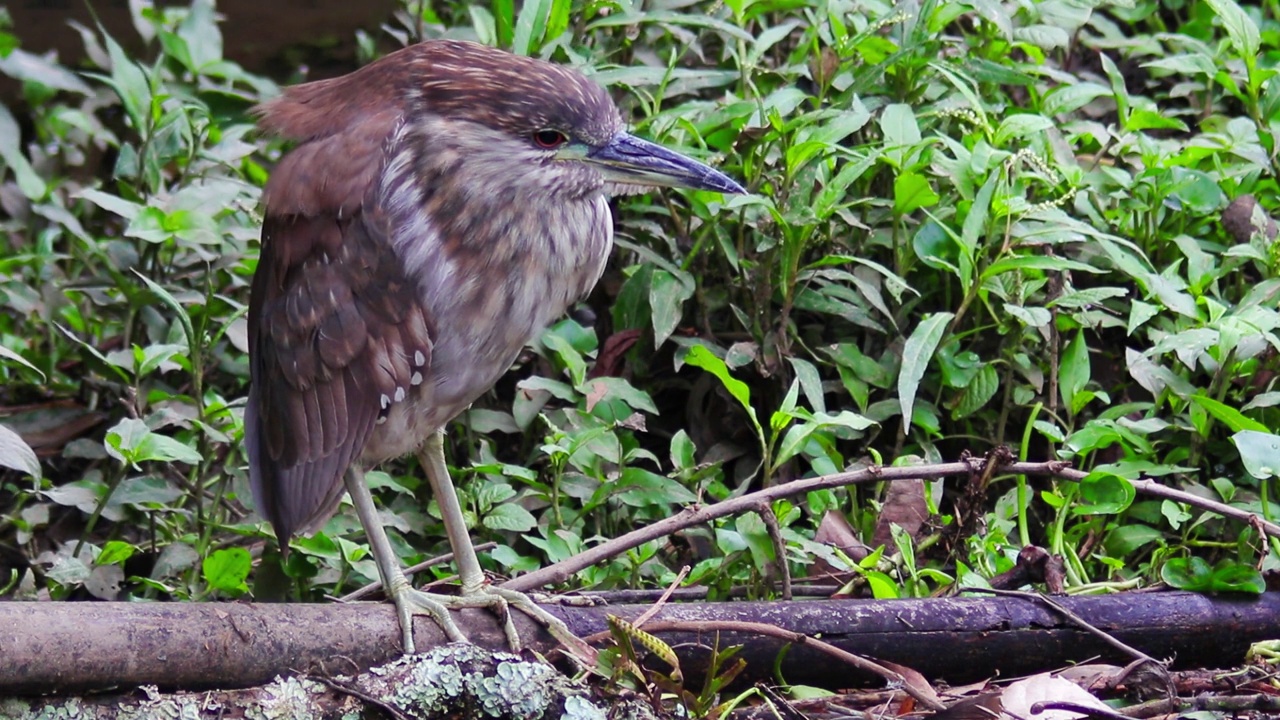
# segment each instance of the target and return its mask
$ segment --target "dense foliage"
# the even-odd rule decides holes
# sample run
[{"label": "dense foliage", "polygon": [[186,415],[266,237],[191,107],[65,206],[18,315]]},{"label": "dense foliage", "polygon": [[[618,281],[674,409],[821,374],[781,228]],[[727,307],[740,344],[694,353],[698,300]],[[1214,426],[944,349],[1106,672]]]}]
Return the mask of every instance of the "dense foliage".
[{"label": "dense foliage", "polygon": [[[1274,476],[1279,464],[1280,246],[1265,231],[1265,210],[1276,206],[1280,33],[1275,2],[1242,9],[1231,0],[1064,0],[886,3],[875,0],[728,0],[718,3],[541,0],[490,5],[410,3],[383,35],[360,38],[367,56],[419,35],[467,37],[582,67],[613,91],[640,134],[691,152],[743,181],[752,196],[675,192],[617,199],[617,245],[608,274],[588,303],[544,334],[496,389],[450,427],[447,449],[478,539],[497,542],[485,563],[500,574],[525,572],[692,504],[859,464],[950,460],[1008,444],[1024,460],[1064,459],[1093,472],[1083,484],[995,477],[976,531],[954,536],[957,480],[926,487],[929,522],[860,561],[813,539],[820,521],[840,516],[870,542],[889,491],[882,485],[816,493],[771,508],[797,575],[817,558],[867,579],[877,595],[926,594],[1008,569],[1022,544],[1039,543],[1064,556],[1070,588],[1122,586],[1208,573],[1217,562],[1274,565],[1277,550],[1249,526],[1172,501],[1137,497],[1130,480],[1143,476],[1275,518]],[[247,287],[256,263],[260,189],[282,147],[255,134],[247,110],[278,87],[226,60],[211,0],[195,0],[188,9],[131,3],[147,54],[132,58],[107,34],[81,27],[90,67],[71,69],[21,50],[21,26],[2,37],[0,71],[21,81],[21,102],[0,111],[3,229],[0,245],[0,425],[5,470],[0,478],[0,594],[145,598],[280,597],[337,595],[377,577],[353,513],[341,513],[282,562],[248,495],[242,447]],[[685,562],[695,584],[768,595],[776,561],[765,518],[753,513],[651,543],[573,579],[575,588],[665,584]],[[443,533],[419,470],[406,462],[370,475],[397,548],[408,564],[444,550]],[[1234,235],[1220,219],[1231,199],[1253,194]]]}]

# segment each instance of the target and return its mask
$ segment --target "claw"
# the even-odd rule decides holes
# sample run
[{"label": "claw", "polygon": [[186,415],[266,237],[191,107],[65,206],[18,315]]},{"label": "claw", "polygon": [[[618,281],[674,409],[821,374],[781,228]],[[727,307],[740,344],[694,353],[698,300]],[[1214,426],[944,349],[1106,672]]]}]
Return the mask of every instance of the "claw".
[{"label": "claw", "polygon": [[410,587],[406,581],[403,585],[397,584],[397,589],[393,596],[401,626],[406,655],[416,652],[412,629],[412,617],[417,614],[431,617],[442,630],[451,642],[469,642],[452,617],[450,611],[471,608],[483,608],[495,613],[501,620],[508,644],[513,652],[520,652],[523,646],[512,618],[511,608],[521,611],[546,627],[551,634],[568,649],[570,656],[588,667],[594,667],[596,658],[595,650],[575,635],[562,620],[535,603],[525,593],[486,585],[460,595],[447,595],[424,592]]}]

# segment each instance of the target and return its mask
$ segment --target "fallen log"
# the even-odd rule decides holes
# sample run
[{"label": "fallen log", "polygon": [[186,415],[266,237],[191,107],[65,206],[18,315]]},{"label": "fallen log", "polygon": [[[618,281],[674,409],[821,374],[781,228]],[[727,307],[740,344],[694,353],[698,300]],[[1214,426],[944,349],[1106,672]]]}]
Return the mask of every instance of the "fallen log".
[{"label": "fallen log", "polygon": [[[358,672],[399,656],[398,626],[392,607],[383,603],[313,604],[4,602],[0,604],[0,695],[78,692],[145,685],[186,689],[249,687],[266,683],[277,675],[299,672],[324,676]],[[1122,663],[1131,659],[1042,603],[1011,597],[969,597],[896,601],[834,600],[668,604],[652,620],[670,622],[752,621],[813,636],[849,652],[912,667],[927,676],[959,683],[997,674],[1007,677],[1050,669],[1096,657]],[[1214,597],[1178,592],[1054,598],[1059,604],[1094,626],[1155,658],[1176,658],[1178,667],[1238,665],[1251,642],[1280,637],[1280,592],[1256,597]],[[748,667],[744,679],[769,678],[783,642],[746,633],[686,631],[659,635],[679,653],[688,683],[696,683],[709,647],[741,644]],[[780,667],[787,682],[839,688],[878,682],[802,645],[789,648]],[[649,606],[572,607],[548,605],[580,637],[605,631],[607,613],[633,620]],[[497,650],[505,646],[497,621],[483,610],[459,613],[459,625],[477,644]],[[514,620],[530,648],[545,653],[554,647],[549,636],[518,612]],[[420,619],[414,630],[419,649],[444,644],[445,638],[429,620]]]}]

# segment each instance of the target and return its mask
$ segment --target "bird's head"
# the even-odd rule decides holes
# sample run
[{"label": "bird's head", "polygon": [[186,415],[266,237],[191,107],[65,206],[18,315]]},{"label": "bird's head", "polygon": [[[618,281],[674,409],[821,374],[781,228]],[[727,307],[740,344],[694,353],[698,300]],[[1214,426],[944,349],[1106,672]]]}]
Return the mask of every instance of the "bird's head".
[{"label": "bird's head", "polygon": [[397,51],[345,76],[290,86],[282,95],[255,108],[262,130],[299,144],[274,172],[267,188],[267,204],[280,214],[304,214],[337,207],[341,214],[354,211],[383,168],[381,161],[388,139],[400,143],[394,149],[401,175],[425,189],[445,190],[449,198],[437,198],[443,213],[458,204],[518,202],[554,198],[595,202],[604,194],[632,193],[644,187],[667,186],[743,194],[744,189],[727,176],[695,160],[629,134],[616,106],[602,87],[573,69],[464,41],[431,40]]},{"label": "bird's head", "polygon": [[486,158],[491,173],[510,182],[583,194],[634,192],[627,187],[660,186],[744,194],[745,190],[732,179],[702,163],[627,133],[618,109],[603,88],[575,70],[536,59],[516,55],[474,43],[455,41],[424,43],[426,50],[417,64],[419,83],[410,87],[412,114],[438,153],[443,145],[452,144],[474,169]]}]

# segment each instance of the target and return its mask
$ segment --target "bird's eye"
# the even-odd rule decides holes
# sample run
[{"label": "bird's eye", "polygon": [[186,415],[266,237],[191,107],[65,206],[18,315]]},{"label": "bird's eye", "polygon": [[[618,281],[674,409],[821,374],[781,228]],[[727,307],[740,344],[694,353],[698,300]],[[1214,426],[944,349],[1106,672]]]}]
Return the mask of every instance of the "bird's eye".
[{"label": "bird's eye", "polygon": [[567,135],[561,131],[549,129],[543,129],[535,132],[532,137],[534,142],[539,148],[548,149],[554,149],[559,147],[568,141]]}]

